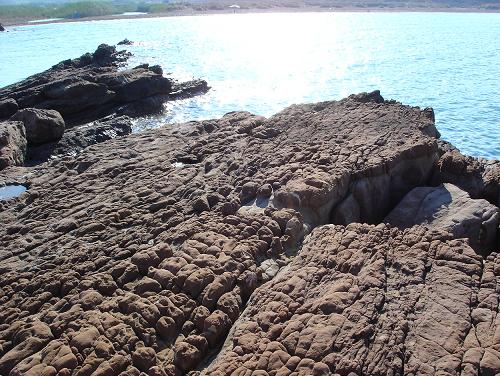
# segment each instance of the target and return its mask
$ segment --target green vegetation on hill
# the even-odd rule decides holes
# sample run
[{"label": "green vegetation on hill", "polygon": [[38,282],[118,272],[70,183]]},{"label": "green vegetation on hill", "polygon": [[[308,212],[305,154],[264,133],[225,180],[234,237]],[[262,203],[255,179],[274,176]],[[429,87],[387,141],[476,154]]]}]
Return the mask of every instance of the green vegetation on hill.
[{"label": "green vegetation on hill", "polygon": [[51,18],[81,18],[114,15],[128,12],[165,13],[185,10],[202,11],[224,10],[233,4],[238,4],[241,9],[293,8],[312,7],[333,9],[350,8],[369,9],[373,8],[402,10],[410,8],[416,9],[449,8],[470,8],[486,10],[500,10],[500,0],[429,0],[425,2],[417,0],[187,0],[53,0],[17,0],[21,2],[14,5],[11,0],[0,0],[0,21],[16,22],[29,20]]},{"label": "green vegetation on hill", "polygon": [[20,18],[25,19],[34,18],[79,18],[101,16],[133,11],[137,11],[137,4],[133,3],[124,3],[120,4],[108,1],[83,1],[74,3],[54,4],[32,5],[12,5],[0,6],[0,17],[3,19],[13,19]]}]

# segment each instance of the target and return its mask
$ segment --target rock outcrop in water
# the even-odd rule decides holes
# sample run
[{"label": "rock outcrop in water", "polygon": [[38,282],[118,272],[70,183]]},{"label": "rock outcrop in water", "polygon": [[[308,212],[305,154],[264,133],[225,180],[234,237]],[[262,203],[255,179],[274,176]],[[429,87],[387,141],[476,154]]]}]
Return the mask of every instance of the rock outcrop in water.
[{"label": "rock outcrop in water", "polygon": [[[164,77],[161,67],[146,64],[130,69],[122,70],[118,68],[124,64],[129,55],[124,51],[117,51],[114,46],[102,45],[92,54],[88,53],[77,59],[63,61],[46,71],[32,76],[18,83],[0,89],[0,118],[10,116],[20,109],[17,118],[23,117],[19,113],[40,113],[44,111],[52,111],[64,120],[67,130],[79,127],[88,128],[93,122],[110,116],[115,117],[123,116],[136,117],[161,112],[166,101],[193,96],[204,93],[208,90],[207,81],[199,80],[184,82],[178,82],[170,78]],[[62,134],[53,137],[52,128],[33,126],[33,121],[25,122],[26,128],[31,128],[40,135],[36,140],[28,139],[29,146],[56,141],[61,138]],[[66,153],[75,152],[67,149]],[[32,133],[27,129],[28,136]]]},{"label": "rock outcrop in water", "polygon": [[[0,374],[123,375],[176,375],[204,373],[212,375],[304,375],[495,374],[500,368],[497,336],[500,259],[494,249],[484,250],[485,260],[462,239],[457,241],[451,233],[418,227],[402,230],[378,224],[412,189],[456,173],[449,171],[437,143],[433,112],[385,100],[376,92],[352,96],[341,101],[292,106],[267,119],[244,112],[229,113],[221,119],[188,123],[135,134],[88,147],[78,155],[30,168],[6,168],[0,180],[30,187],[18,198],[0,204]],[[495,174],[480,168],[477,176],[489,187],[496,185]]]}]

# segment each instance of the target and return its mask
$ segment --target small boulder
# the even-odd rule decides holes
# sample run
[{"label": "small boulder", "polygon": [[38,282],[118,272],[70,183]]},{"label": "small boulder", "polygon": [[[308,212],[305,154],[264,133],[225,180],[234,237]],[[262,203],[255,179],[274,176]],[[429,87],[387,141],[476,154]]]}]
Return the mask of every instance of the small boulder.
[{"label": "small boulder", "polygon": [[203,355],[199,349],[193,345],[186,342],[179,342],[174,349],[174,364],[183,371],[186,372],[195,369],[202,359]]},{"label": "small boulder", "polygon": [[132,361],[135,367],[136,367],[140,370],[145,371],[156,364],[156,353],[154,349],[150,347],[141,347],[137,349],[132,353]]},{"label": "small boulder", "polygon": [[18,109],[18,105],[16,101],[15,100],[11,98],[6,98],[8,99],[2,100],[0,102],[0,118],[6,118],[11,116],[16,113]]},{"label": "small boulder", "polygon": [[228,332],[232,324],[229,317],[222,311],[218,309],[212,312],[210,316],[205,319],[204,323],[203,334],[211,347],[215,346]]},{"label": "small boulder", "polygon": [[29,108],[18,111],[12,118],[14,120],[23,121],[26,131],[26,136],[28,144],[37,145],[59,140],[63,135],[65,128],[65,123],[61,115],[56,110],[50,110]]},{"label": "small boulder", "polygon": [[0,123],[0,171],[8,166],[19,165],[23,165],[25,158],[27,142],[26,140],[25,129],[21,122],[13,121],[9,121]]},{"label": "small boulder", "polygon": [[161,337],[164,341],[174,341],[177,334],[177,330],[175,321],[170,317],[166,316],[165,316],[161,318],[160,318],[156,325],[156,330],[157,332]]}]

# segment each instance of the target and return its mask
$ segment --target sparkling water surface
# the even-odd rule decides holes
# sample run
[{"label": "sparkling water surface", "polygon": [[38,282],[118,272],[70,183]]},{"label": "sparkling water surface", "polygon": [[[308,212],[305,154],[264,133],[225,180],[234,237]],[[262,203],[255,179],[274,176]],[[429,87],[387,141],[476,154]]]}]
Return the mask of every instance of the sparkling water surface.
[{"label": "sparkling water surface", "polygon": [[380,89],[384,97],[417,106],[434,108],[438,127],[443,138],[450,141],[467,154],[500,159],[500,14],[428,13],[347,13],[306,13],[240,14],[78,22],[14,27],[7,33],[0,33],[0,86],[8,85],[47,68],[65,59],[77,57],[88,51],[93,51],[101,43],[115,44],[126,38],[135,42],[133,46],[122,46],[134,54],[128,65],[134,66],[144,62],[160,65],[178,79],[205,78],[213,89],[206,95],[169,104],[163,115],[135,121],[136,130],[182,121],[220,117],[228,111],[243,110],[269,117],[289,104],[339,99],[353,93]]}]

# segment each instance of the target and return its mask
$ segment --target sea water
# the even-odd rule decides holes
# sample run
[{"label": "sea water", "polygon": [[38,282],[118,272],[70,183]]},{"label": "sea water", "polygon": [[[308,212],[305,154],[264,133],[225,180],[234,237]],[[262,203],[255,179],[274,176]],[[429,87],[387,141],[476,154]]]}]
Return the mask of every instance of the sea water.
[{"label": "sea water", "polygon": [[205,95],[168,104],[163,115],[136,120],[135,130],[159,126],[163,124],[219,117],[228,111],[245,110],[268,117],[290,104],[339,99],[353,93],[378,89],[386,99],[395,99],[406,104],[434,108],[438,128],[443,138],[450,141],[466,154],[500,159],[500,14],[470,13],[429,13],[339,12],[335,13],[301,13],[237,14],[75,22],[14,27],[0,34],[0,86],[5,86],[48,68],[62,60],[77,57],[88,51],[94,51],[100,43],[114,44],[126,38],[134,41],[133,46],[123,46],[135,55],[128,61],[131,67],[143,63],[160,64],[166,73],[183,80],[200,77],[207,80],[212,89]]},{"label": "sea water", "polygon": [[26,187],[22,185],[9,185],[1,187],[0,188],[0,201],[3,201],[11,199],[19,196],[24,192],[26,191]]}]

